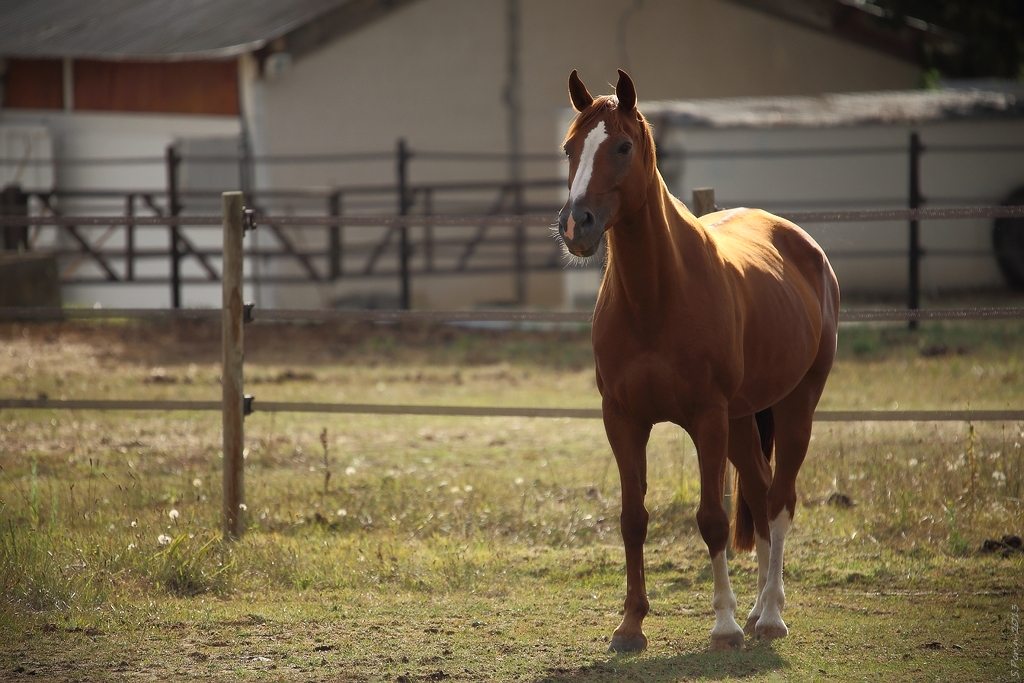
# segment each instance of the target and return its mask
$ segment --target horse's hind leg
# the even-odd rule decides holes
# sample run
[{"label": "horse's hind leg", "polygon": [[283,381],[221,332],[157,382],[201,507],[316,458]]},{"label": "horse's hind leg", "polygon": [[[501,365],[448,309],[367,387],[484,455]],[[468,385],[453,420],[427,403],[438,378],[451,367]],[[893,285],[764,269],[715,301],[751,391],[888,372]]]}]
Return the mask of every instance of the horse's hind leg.
[{"label": "horse's hind leg", "polygon": [[769,532],[761,533],[755,531],[755,545],[758,564],[757,593],[755,603],[748,615],[744,630],[748,634],[755,633],[756,625],[762,615],[764,607],[764,589],[767,584],[767,580],[770,561],[770,549]]},{"label": "horse's hind leg", "polygon": [[757,593],[755,603],[748,617],[744,631],[751,634],[763,608],[761,596],[767,579],[769,555],[769,528],[767,512],[766,494],[772,479],[772,474],[768,459],[762,449],[762,439],[755,418],[751,416],[730,420],[729,447],[729,458],[737,470],[739,491],[741,500],[737,501],[739,506],[745,506],[747,510],[737,509],[735,542],[737,550],[749,550],[752,545],[756,547],[758,559]]},{"label": "horse's hind leg", "polygon": [[812,429],[814,410],[820,397],[832,358],[818,365],[824,372],[812,370],[791,394],[773,407],[776,429],[776,462],[774,476],[766,497],[769,525],[769,550],[766,582],[760,596],[761,612],[754,628],[755,637],[773,639],[788,636],[788,629],[781,615],[785,602],[783,579],[783,562],[785,538],[795,512],[797,475],[806,455]]}]

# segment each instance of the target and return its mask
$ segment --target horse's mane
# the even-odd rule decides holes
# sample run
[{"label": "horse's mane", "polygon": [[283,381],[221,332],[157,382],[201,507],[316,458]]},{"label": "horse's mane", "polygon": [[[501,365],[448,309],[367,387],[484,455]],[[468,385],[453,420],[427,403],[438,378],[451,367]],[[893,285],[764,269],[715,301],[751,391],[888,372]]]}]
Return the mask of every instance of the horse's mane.
[{"label": "horse's mane", "polygon": [[[563,142],[563,146],[582,129],[588,128],[598,119],[604,117],[607,112],[616,112],[618,108],[618,99],[613,95],[595,97],[593,103],[577,115],[573,120]],[[655,146],[652,132],[649,124],[643,115],[637,109],[636,114],[636,124],[640,130],[639,141],[641,148],[641,153],[649,173],[653,173],[656,164],[654,152]],[[635,131],[627,130],[628,120],[620,116],[612,116],[606,121],[609,135],[626,134],[635,134]]]}]

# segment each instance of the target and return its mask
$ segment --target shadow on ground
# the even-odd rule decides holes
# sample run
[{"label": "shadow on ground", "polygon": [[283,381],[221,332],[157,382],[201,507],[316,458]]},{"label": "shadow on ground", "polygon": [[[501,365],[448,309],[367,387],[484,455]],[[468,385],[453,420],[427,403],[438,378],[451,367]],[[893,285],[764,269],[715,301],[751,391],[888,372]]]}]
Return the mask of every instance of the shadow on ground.
[{"label": "shadow on ground", "polygon": [[777,654],[768,644],[756,646],[740,652],[724,653],[701,652],[664,656],[652,656],[645,654],[633,656],[615,656],[574,669],[553,669],[543,676],[535,679],[535,683],[594,683],[636,681],[647,683],[665,683],[694,678],[709,680],[721,680],[727,678],[740,678],[763,674],[790,667],[788,662]]}]

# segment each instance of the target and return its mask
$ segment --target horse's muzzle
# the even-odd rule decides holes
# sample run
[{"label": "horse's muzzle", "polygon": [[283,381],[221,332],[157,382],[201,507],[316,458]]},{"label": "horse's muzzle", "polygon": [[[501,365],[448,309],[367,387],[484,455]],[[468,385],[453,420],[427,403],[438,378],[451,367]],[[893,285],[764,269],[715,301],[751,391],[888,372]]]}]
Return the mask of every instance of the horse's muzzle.
[{"label": "horse's muzzle", "polygon": [[559,214],[558,225],[560,234],[568,251],[579,257],[587,257],[592,255],[597,251],[600,239],[604,231],[603,221],[599,221],[590,210],[577,206],[566,205]]}]

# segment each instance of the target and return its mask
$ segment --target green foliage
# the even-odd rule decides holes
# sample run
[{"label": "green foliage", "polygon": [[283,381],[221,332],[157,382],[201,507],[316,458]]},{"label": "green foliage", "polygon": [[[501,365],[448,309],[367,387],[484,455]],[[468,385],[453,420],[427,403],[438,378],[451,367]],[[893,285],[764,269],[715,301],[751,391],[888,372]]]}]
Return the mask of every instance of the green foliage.
[{"label": "green foliage", "polygon": [[54,538],[32,528],[16,527],[9,517],[0,536],[0,591],[5,597],[4,606],[10,609],[19,607],[32,610],[64,610],[82,598],[76,589],[75,572],[63,569],[54,559]]},{"label": "green foliage", "polygon": [[1024,335],[1024,325],[1016,321],[996,321],[979,325],[961,322],[937,321],[919,323],[918,330],[909,330],[906,324],[876,323],[842,325],[838,340],[838,354],[840,361],[854,359],[911,358],[944,358],[949,359],[971,355],[982,356],[1017,354],[1020,340]]},{"label": "green foliage", "polygon": [[981,78],[992,77],[1019,80],[1024,79],[1024,3],[1020,0],[872,0],[873,4],[885,9],[888,20],[895,26],[904,26],[908,17],[921,20],[955,34],[958,39],[959,49],[949,53],[925,47],[920,56],[921,62],[927,73],[936,73],[953,78]]},{"label": "green foliage", "polygon": [[39,483],[38,474],[38,464],[36,456],[34,454],[31,459],[29,499],[29,505],[33,526],[38,528],[40,517]]},{"label": "green foliage", "polygon": [[945,519],[949,530],[949,534],[947,538],[947,543],[950,554],[957,556],[961,556],[967,554],[970,548],[970,542],[961,532],[957,522],[957,514],[956,507],[952,502],[948,502],[943,505],[945,513]]}]

